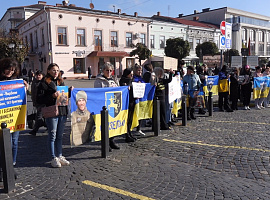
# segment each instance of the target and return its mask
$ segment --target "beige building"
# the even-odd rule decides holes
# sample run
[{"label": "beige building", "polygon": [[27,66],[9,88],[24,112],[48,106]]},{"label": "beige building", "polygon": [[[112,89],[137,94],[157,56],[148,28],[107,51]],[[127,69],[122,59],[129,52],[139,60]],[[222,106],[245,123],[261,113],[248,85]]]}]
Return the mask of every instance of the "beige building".
[{"label": "beige building", "polygon": [[116,13],[107,11],[101,11],[77,7],[73,4],[68,5],[56,4],[56,6],[44,5],[42,9],[23,22],[17,27],[20,35],[24,38],[25,42],[30,45],[30,52],[25,62],[26,67],[34,69],[40,69],[45,71],[48,64],[52,62],[57,63],[64,72],[64,77],[87,77],[88,67],[91,67],[92,76],[96,76],[105,62],[111,62],[114,67],[114,71],[115,75],[121,75],[123,70],[127,67],[133,66],[137,61],[135,57],[130,57],[129,54],[138,42],[148,45],[148,25],[151,19],[139,17],[135,11],[134,15],[127,15],[118,10]]}]

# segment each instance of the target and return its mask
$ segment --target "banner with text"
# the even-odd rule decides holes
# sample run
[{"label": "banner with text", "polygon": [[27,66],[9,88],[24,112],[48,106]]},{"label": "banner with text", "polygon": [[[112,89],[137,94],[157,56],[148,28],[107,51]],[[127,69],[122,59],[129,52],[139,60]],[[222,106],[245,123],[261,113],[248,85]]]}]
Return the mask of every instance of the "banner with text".
[{"label": "banner with text", "polygon": [[0,84],[0,124],[5,122],[12,133],[13,132],[23,130],[25,129],[26,121],[27,106],[26,103],[26,91],[24,83],[22,79],[15,79],[17,80],[1,81]]}]

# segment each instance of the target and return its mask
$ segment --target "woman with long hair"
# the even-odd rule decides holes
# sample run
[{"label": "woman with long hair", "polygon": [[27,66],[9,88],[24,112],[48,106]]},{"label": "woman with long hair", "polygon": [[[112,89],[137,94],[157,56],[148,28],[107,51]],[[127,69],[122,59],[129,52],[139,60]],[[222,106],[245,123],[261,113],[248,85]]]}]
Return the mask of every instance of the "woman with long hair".
[{"label": "woman with long hair", "polygon": [[[19,72],[18,64],[17,61],[11,58],[4,58],[0,60],[0,81],[5,81],[14,79],[18,78]],[[13,164],[15,167],[16,163],[18,147],[18,143],[19,135],[20,131],[16,131],[11,133],[12,150],[13,158]],[[27,91],[28,88],[28,85],[26,81],[24,81],[24,83]]]},{"label": "woman with long hair", "polygon": [[[58,167],[71,164],[65,158],[62,154],[62,140],[65,124],[67,118],[68,110],[67,106],[58,106],[59,115],[55,117],[51,117],[45,119],[48,130],[48,142],[50,154],[52,159],[51,163],[52,167]],[[60,70],[59,66],[55,63],[51,63],[47,69],[47,73],[41,82],[38,88],[37,99],[37,103],[43,104],[48,107],[56,104],[57,97],[61,94],[57,90],[57,86],[65,86],[62,78],[60,75]]]}]

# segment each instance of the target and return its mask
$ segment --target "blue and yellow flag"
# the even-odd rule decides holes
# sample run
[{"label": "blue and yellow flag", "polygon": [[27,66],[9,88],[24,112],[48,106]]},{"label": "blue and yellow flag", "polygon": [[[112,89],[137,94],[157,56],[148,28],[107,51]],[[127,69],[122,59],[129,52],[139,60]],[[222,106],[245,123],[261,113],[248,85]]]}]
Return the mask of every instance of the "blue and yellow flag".
[{"label": "blue and yellow flag", "polygon": [[182,107],[182,100],[183,99],[180,98],[176,99],[173,103],[173,107],[171,113],[172,111],[172,115],[173,113],[177,118],[178,116],[178,109],[179,111]]},{"label": "blue and yellow flag", "polygon": [[204,81],[203,85],[203,89],[205,96],[209,96],[209,92],[212,92],[213,95],[218,95],[218,85],[219,77],[217,76],[208,76],[206,80]]},{"label": "blue and yellow flag", "polygon": [[267,97],[269,93],[270,83],[270,78],[268,77],[254,77],[254,82],[253,97],[254,99],[261,98],[265,98]]},{"label": "blue and yellow flag", "polygon": [[27,108],[26,101],[26,91],[24,83],[22,79],[15,79],[17,80],[1,81],[0,84],[0,123],[6,123],[11,132],[13,132],[25,129],[26,119]]},{"label": "blue and yellow flag", "polygon": [[151,83],[146,83],[144,97],[139,99],[136,99],[135,101],[135,105],[133,117],[131,129],[132,129],[138,126],[139,124],[139,120],[143,119],[147,119],[152,118],[153,110],[153,101],[155,93],[155,86],[150,84]]},{"label": "blue and yellow flag", "polygon": [[[94,139],[96,141],[101,141],[101,116],[100,112],[101,112],[103,106],[106,106],[109,114],[109,137],[112,137],[123,134],[127,132],[127,123],[129,100],[129,91],[127,86],[122,87],[98,88],[76,88],[72,90],[71,97],[71,116],[74,112],[74,117],[76,112],[78,113],[77,118],[80,113],[78,109],[82,109],[78,103],[79,98],[84,98],[84,94],[87,95],[87,100],[86,105],[87,109],[91,114],[93,116],[96,128]],[[79,93],[79,95],[76,94],[80,91],[85,91]]]}]

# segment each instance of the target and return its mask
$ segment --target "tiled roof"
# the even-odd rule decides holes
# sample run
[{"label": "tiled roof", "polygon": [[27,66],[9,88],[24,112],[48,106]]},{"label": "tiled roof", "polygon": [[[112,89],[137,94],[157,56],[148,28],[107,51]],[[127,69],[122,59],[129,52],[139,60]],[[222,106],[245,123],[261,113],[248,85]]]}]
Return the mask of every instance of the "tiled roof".
[{"label": "tiled roof", "polygon": [[161,16],[154,15],[152,18],[152,19],[163,20],[161,21],[166,21],[174,23],[179,23],[181,24],[194,26],[208,28],[212,28],[219,29],[219,26],[214,24],[202,22],[192,20],[188,20],[179,18],[173,18],[169,17]]}]

